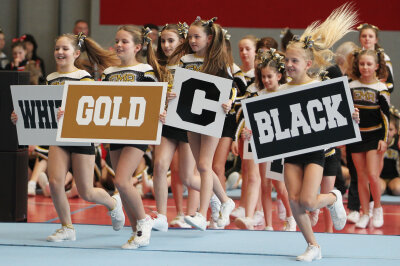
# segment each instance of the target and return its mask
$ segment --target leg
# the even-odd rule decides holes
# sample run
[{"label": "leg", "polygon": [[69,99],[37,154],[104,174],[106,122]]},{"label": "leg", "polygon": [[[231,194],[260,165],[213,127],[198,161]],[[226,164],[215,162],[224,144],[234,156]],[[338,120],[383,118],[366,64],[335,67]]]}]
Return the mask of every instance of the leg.
[{"label": "leg", "polygon": [[364,214],[368,214],[369,212],[369,198],[370,196],[368,180],[368,175],[366,163],[367,163],[366,157],[366,153],[352,153],[352,157],[355,167],[357,171],[358,181],[358,187],[359,197],[362,209]]},{"label": "leg", "polygon": [[174,155],[170,166],[171,172],[171,187],[173,198],[175,202],[176,211],[178,216],[182,216],[184,215],[183,208],[183,185],[179,177],[179,166],[178,151],[176,151]]},{"label": "leg", "polygon": [[366,160],[368,175],[368,179],[370,186],[371,193],[374,201],[374,208],[380,208],[381,206],[381,200],[380,202],[381,194],[381,188],[380,179],[379,177],[382,170],[383,162],[383,157],[384,153],[380,153],[375,150],[371,150],[367,152],[366,156]]},{"label": "leg", "polygon": [[62,225],[64,226],[72,224],[69,205],[67,197],[65,192],[64,183],[65,177],[70,167],[70,154],[65,150],[57,146],[52,146],[49,148],[48,165],[48,170],[50,189],[51,194],[54,206],[60,219]]},{"label": "leg", "polygon": [[246,198],[245,210],[246,216],[247,217],[253,218],[253,217],[257,203],[259,198],[261,181],[260,177],[259,166],[258,164],[255,164],[253,160],[244,160],[245,164],[247,164],[248,174],[248,180],[246,192],[247,193]]},{"label": "leg", "polygon": [[71,155],[72,167],[74,175],[75,182],[78,190],[79,195],[85,200],[91,202],[97,203],[103,205],[109,209],[107,210],[112,210],[116,205],[115,201],[104,189],[100,188],[95,188],[93,185],[93,173],[95,157],[92,155],[72,153]]},{"label": "leg", "polygon": [[[330,192],[334,187],[335,181],[335,176],[324,176],[322,179],[321,185],[321,189],[320,193],[322,194],[326,194]],[[325,232],[332,233],[333,231],[333,224],[331,219],[330,214],[327,208],[324,208],[323,211],[324,215],[325,227]]]},{"label": "leg", "polygon": [[154,175],[154,186],[155,196],[156,200],[157,212],[161,214],[166,215],[167,211],[168,189],[167,178],[167,172],[169,168],[177,146],[177,141],[163,137],[160,145],[155,147]]},{"label": "leg", "polygon": [[400,178],[398,177],[397,177],[393,179],[389,182],[388,186],[391,191],[393,195],[398,196],[400,196]]},{"label": "leg", "polygon": [[226,180],[225,173],[225,166],[230,149],[232,142],[232,138],[228,137],[224,137],[219,140],[219,142],[214,156],[213,165],[213,170],[218,177],[222,186],[224,190],[226,190],[226,186],[225,184]]}]

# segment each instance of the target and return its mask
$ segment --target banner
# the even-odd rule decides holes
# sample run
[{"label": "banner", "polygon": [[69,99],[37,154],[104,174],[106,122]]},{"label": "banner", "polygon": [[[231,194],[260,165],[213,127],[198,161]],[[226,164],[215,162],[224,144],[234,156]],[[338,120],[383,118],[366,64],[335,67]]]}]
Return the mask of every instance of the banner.
[{"label": "banner", "polygon": [[165,124],[178,128],[206,135],[217,137],[221,137],[226,115],[222,108],[222,104],[228,102],[230,93],[232,88],[232,80],[219,77],[178,67],[175,72],[173,91],[176,93],[177,97],[168,102],[168,111]]},{"label": "banner", "polygon": [[167,83],[155,82],[66,82],[64,89],[62,108],[65,112],[64,116],[59,120],[59,129],[57,133],[57,140],[67,141],[113,143],[138,144],[151,144],[158,145],[161,140],[161,136],[162,124],[159,120],[159,114],[163,112],[167,87]]},{"label": "banner", "polygon": [[253,132],[251,142],[254,160],[258,162],[272,161],[278,159],[351,143],[361,140],[358,124],[351,118],[354,111],[353,103],[346,76],[334,79],[305,85],[281,91],[243,100],[242,103],[246,124]]},{"label": "banner", "polygon": [[62,99],[63,85],[11,85],[11,90],[14,110],[18,117],[18,120],[16,124],[18,139],[20,145],[43,145],[84,146],[91,145],[88,143],[82,143],[60,142],[56,141],[57,131],[57,110],[61,105]]}]

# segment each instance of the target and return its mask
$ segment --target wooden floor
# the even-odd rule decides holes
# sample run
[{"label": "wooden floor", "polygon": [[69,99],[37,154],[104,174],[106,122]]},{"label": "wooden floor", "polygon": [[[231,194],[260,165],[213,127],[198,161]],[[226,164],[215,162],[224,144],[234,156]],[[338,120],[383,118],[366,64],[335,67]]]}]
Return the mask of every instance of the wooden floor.
[{"label": "wooden floor", "polygon": [[[111,224],[106,208],[100,205],[89,203],[79,198],[70,199],[72,219],[73,223],[78,224],[92,224],[107,225]],[[365,229],[356,229],[354,224],[347,224],[345,228],[339,233],[364,234],[393,235],[400,235],[400,205],[392,205],[386,204],[383,206],[384,214],[384,220],[385,224],[382,228],[376,229],[371,225]],[[28,223],[43,222],[59,223],[57,215],[52,202],[50,198],[46,198],[41,195],[28,198]],[[283,222],[279,220],[275,203],[274,201],[273,210],[273,226],[276,231],[283,229]],[[154,199],[147,198],[143,200],[146,212],[149,214],[156,209]],[[168,199],[168,221],[171,221],[176,215],[176,211],[173,199]],[[314,228],[314,232],[323,232],[324,228],[323,221],[323,215],[320,213],[320,221]],[[232,222],[226,229],[237,229],[235,225]],[[264,226],[258,228],[258,230],[263,230]],[[186,206],[186,199],[184,199],[184,206]]]}]

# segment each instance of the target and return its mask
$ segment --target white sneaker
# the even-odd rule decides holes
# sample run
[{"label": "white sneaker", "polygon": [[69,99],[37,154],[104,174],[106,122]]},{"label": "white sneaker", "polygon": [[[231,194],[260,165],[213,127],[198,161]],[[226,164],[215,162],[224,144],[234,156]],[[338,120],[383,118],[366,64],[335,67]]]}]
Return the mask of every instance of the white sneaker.
[{"label": "white sneaker", "polygon": [[265,220],[263,211],[256,211],[253,218],[254,222],[254,226],[259,226],[265,224]]},{"label": "white sneaker", "polygon": [[156,231],[168,232],[168,224],[167,217],[165,215],[161,214],[157,214],[157,216],[154,220],[153,228],[152,229]]},{"label": "white sneaker", "polygon": [[329,209],[331,216],[332,221],[334,226],[336,230],[342,230],[344,227],[346,223],[347,217],[346,212],[343,205],[341,191],[335,189],[330,192],[336,195],[336,200],[332,205],[328,205],[327,208]]},{"label": "white sneaker", "polygon": [[320,246],[316,246],[309,244],[305,252],[301,255],[297,256],[296,260],[299,261],[303,261],[310,262],[314,260],[320,260],[322,257],[321,252],[321,248]]},{"label": "white sneaker", "polygon": [[230,220],[229,218],[231,213],[235,207],[235,203],[234,202],[230,197],[226,202],[221,204],[221,207],[220,216],[217,223],[219,227],[224,227],[230,224]]},{"label": "white sneaker", "polygon": [[291,217],[287,217],[286,220],[284,228],[284,231],[296,231],[296,227],[297,225],[295,220],[293,216],[289,216]]},{"label": "white sneaker", "polygon": [[286,209],[281,199],[278,199],[276,205],[277,203],[278,216],[280,220],[285,221],[286,217]]},{"label": "white sneaker", "polygon": [[362,229],[366,228],[369,222],[370,218],[368,214],[365,214],[361,216],[359,220],[356,224],[355,227],[358,228],[362,228]]},{"label": "white sneaker", "polygon": [[350,211],[347,217],[347,221],[351,223],[356,224],[360,219],[360,213],[357,211]]},{"label": "white sneaker", "polygon": [[243,218],[239,218],[235,219],[234,223],[239,229],[248,230],[254,230],[254,220],[250,217],[245,217]]},{"label": "white sneaker", "polygon": [[219,229],[224,229],[224,227],[219,227],[217,223],[218,222],[215,222],[211,219],[208,226],[209,229],[216,229],[221,230]]},{"label": "white sneaker", "polygon": [[138,247],[145,246],[149,245],[150,241],[152,227],[154,222],[152,218],[149,216],[147,214],[145,218],[141,220],[137,220],[136,231],[133,241],[134,245],[137,245]]},{"label": "white sneaker", "polygon": [[187,228],[192,228],[191,226],[184,221],[184,216],[182,215],[178,215],[170,222],[170,226],[172,227]]},{"label": "white sneaker", "polygon": [[228,177],[226,183],[226,190],[230,190],[234,189],[234,187],[236,183],[240,176],[238,172],[232,172]]},{"label": "white sneaker", "polygon": [[76,236],[75,229],[67,226],[62,226],[61,228],[56,230],[52,235],[48,236],[46,240],[50,242],[72,241],[74,241],[76,240]]},{"label": "white sneaker", "polygon": [[319,217],[320,209],[317,209],[308,213],[312,227],[313,227],[318,223]]},{"label": "white sneaker", "polygon": [[28,196],[35,196],[36,194],[36,182],[34,181],[29,181],[28,184]]},{"label": "white sneaker", "polygon": [[266,226],[264,230],[267,231],[274,231],[273,227],[271,226]]},{"label": "white sneaker", "polygon": [[45,172],[41,172],[38,177],[38,183],[42,190],[42,192],[45,197],[49,197],[50,196],[49,183],[48,178]]},{"label": "white sneaker", "polygon": [[369,203],[369,216],[370,218],[373,217],[374,202],[372,201],[370,202]]},{"label": "white sneaker", "polygon": [[205,231],[207,226],[207,221],[205,217],[201,214],[198,212],[196,212],[194,216],[185,216],[184,219],[185,222],[190,225],[197,229],[202,230],[200,231]]},{"label": "white sneaker", "polygon": [[116,201],[116,205],[113,210],[109,211],[108,213],[111,218],[112,222],[113,229],[116,231],[118,231],[124,227],[125,221],[125,215],[123,211],[121,199],[119,193],[112,195],[112,198]]},{"label": "white sneaker", "polygon": [[133,232],[131,237],[130,238],[126,243],[121,246],[122,249],[137,249],[139,247],[134,241],[136,232]]},{"label": "white sneaker", "polygon": [[211,213],[211,217],[213,221],[217,222],[220,215],[221,205],[221,203],[217,196],[214,193],[210,200]]},{"label": "white sneaker", "polygon": [[234,209],[230,215],[234,221],[237,218],[244,218],[245,216],[245,208],[240,206],[238,208]]},{"label": "white sneaker", "polygon": [[383,226],[384,222],[383,215],[383,208],[381,207],[377,208],[374,208],[373,211],[373,217],[372,219],[373,225],[375,228],[379,228]]}]

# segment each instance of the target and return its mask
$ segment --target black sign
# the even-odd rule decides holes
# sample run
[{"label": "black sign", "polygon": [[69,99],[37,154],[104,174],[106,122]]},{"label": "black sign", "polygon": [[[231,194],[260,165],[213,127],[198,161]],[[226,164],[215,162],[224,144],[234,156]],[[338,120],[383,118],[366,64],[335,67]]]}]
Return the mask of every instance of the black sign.
[{"label": "black sign", "polygon": [[304,85],[242,101],[246,122],[253,132],[252,144],[257,162],[271,161],[277,159],[350,143],[361,140],[358,125],[352,120],[353,104],[347,79],[342,77],[336,79]]}]

